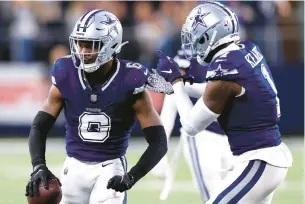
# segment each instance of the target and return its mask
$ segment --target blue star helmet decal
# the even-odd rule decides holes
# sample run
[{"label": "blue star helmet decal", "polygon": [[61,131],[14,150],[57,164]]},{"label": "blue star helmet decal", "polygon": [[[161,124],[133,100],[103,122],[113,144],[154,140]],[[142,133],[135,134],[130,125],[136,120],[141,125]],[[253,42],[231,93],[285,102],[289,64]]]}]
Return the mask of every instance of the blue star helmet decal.
[{"label": "blue star helmet decal", "polygon": [[208,15],[211,13],[209,12],[202,14],[201,13],[201,9],[199,9],[197,15],[196,13],[195,17],[192,27],[194,31],[196,29],[198,25],[203,25],[201,26],[207,27],[206,24],[203,19]]},{"label": "blue star helmet decal", "polygon": [[104,21],[99,22],[107,25],[111,25],[117,22],[116,21],[116,20],[111,19],[107,14],[103,15],[108,19],[105,21]]},{"label": "blue star helmet decal", "polygon": [[[117,34],[118,32],[118,31],[115,25],[116,25],[117,21],[113,19],[112,19],[106,14],[104,15],[107,19],[104,21],[99,22],[106,25],[109,25],[110,26],[109,31],[110,34],[113,29]],[[95,28],[98,30],[102,30],[104,29]]]}]

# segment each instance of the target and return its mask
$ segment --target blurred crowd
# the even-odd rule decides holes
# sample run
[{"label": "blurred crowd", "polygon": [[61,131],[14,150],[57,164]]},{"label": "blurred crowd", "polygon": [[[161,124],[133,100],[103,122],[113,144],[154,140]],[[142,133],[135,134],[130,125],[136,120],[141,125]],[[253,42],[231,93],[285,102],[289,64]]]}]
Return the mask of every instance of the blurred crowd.
[{"label": "blurred crowd", "polygon": [[[111,2],[107,1],[85,2],[77,1],[69,2],[47,1],[34,2],[20,1],[0,2],[0,29],[1,33],[0,44],[0,61],[16,61],[25,62],[42,61],[50,65],[59,57],[70,53],[68,37],[77,19],[89,9],[105,9],[115,14],[120,20],[123,26],[123,41],[130,41],[122,50],[120,57],[142,63],[150,67],[155,66],[154,51],[160,48],[169,56],[173,56],[180,47],[180,31],[187,15],[200,1],[166,1],[162,2],[140,1],[119,1]],[[304,2],[299,1],[220,1],[230,6],[238,15],[242,28],[240,32],[242,38],[252,40],[258,44],[270,63],[274,65],[289,62],[303,63],[304,57]]]}]

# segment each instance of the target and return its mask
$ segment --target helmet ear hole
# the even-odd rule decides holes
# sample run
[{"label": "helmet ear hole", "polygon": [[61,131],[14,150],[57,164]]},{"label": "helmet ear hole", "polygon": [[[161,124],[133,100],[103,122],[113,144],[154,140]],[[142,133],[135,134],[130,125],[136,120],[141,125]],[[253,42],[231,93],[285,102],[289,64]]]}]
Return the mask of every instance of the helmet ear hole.
[{"label": "helmet ear hole", "polygon": [[205,37],[203,35],[199,41],[199,44],[204,44],[205,42]]},{"label": "helmet ear hole", "polygon": [[119,43],[117,43],[115,44],[110,48],[114,49],[117,45]]},{"label": "helmet ear hole", "polygon": [[203,44],[207,41],[205,40],[209,40],[209,36],[206,32],[201,38],[199,41],[199,44]]}]

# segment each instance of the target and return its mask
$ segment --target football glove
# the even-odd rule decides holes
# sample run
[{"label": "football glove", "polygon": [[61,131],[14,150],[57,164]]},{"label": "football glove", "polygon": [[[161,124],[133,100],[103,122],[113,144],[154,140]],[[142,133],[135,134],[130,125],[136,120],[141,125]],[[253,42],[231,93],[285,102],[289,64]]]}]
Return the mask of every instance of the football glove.
[{"label": "football glove", "polygon": [[172,87],[171,83],[167,82],[164,78],[157,73],[156,69],[152,69],[152,72],[150,72],[146,83],[145,88],[146,88],[151,91],[159,93],[167,94],[169,95],[173,93],[174,92]]},{"label": "football glove", "polygon": [[119,175],[113,176],[108,182],[107,189],[112,189],[116,191],[117,192],[123,192],[132,188],[132,187],[135,183],[135,180],[131,174],[128,173],[123,176]]},{"label": "football glove", "polygon": [[46,166],[47,165],[39,165],[36,167],[34,167],[34,170],[32,174],[31,172],[31,177],[26,187],[26,194],[24,195],[32,197],[35,195],[39,196],[39,190],[38,188],[41,181],[44,187],[44,188],[48,190],[49,186],[48,185],[48,180],[53,179],[57,181],[60,186],[61,186],[60,180],[55,176],[53,174]]},{"label": "football glove", "polygon": [[172,59],[169,57],[165,55],[159,50],[158,51],[157,49],[156,54],[158,57],[159,58],[157,66],[157,73],[161,76],[168,82],[172,83],[174,81],[179,78],[182,78],[179,68],[178,64]]}]

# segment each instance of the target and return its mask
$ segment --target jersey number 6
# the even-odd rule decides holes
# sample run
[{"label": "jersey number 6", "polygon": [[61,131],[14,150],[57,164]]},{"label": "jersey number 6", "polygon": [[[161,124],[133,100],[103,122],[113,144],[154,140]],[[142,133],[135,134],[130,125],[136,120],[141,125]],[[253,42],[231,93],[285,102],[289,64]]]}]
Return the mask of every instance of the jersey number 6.
[{"label": "jersey number 6", "polygon": [[92,113],[84,112],[84,113],[80,115],[79,120],[79,128],[78,126],[79,135],[83,141],[101,143],[105,142],[105,140],[109,137],[110,133],[111,125],[111,120],[109,116],[104,113]]}]

